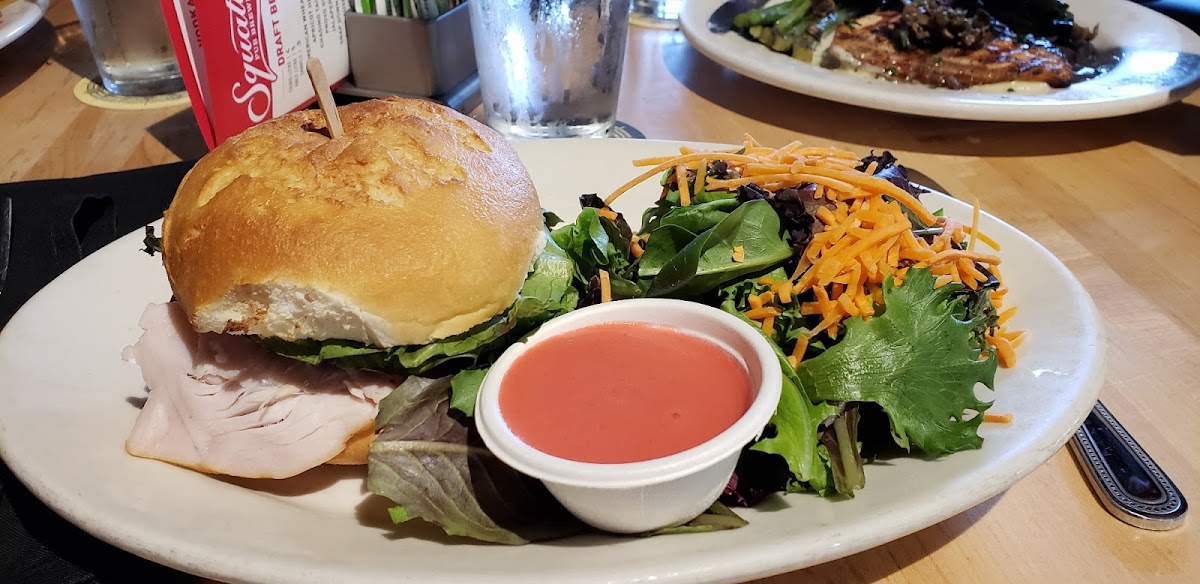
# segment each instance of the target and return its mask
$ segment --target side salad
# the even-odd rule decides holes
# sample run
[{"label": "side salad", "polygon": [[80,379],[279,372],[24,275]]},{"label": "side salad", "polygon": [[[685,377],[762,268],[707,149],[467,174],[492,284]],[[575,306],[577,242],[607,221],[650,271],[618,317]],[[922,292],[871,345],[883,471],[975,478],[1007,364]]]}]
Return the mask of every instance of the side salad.
[{"label": "side salad", "polygon": [[[594,303],[644,297],[675,297],[719,307],[759,330],[773,345],[784,377],[783,395],[762,439],[746,446],[719,504],[688,524],[662,531],[672,533],[734,528],[746,524],[729,507],[756,505],[770,494],[808,492],[829,497],[851,497],[866,485],[864,464],[889,450],[932,458],[981,447],[980,423],[1005,419],[988,413],[990,403],[975,395],[978,383],[992,389],[997,366],[1012,366],[1024,334],[1004,326],[1017,309],[1002,306],[1006,290],[999,268],[998,245],[978,230],[978,204],[972,224],[961,224],[926,208],[895,158],[889,152],[860,158],[847,151],[790,144],[774,150],[747,138],[742,147],[715,153],[681,148],[681,154],[633,162],[646,171],[604,199],[592,193],[580,196],[581,211],[572,223],[546,212],[546,244],[512,309],[462,335],[409,352],[390,351],[332,341],[271,347],[280,353],[310,362],[410,372],[403,386],[381,402],[369,461],[368,490],[394,501],[390,516],[398,523],[417,518],[439,525],[449,534],[511,545],[569,534],[583,529],[539,483],[506,467],[482,445],[473,423],[475,396],[490,364],[508,347],[554,316]],[[661,197],[643,213],[638,230],[609,205],[631,188],[658,176]]]}]

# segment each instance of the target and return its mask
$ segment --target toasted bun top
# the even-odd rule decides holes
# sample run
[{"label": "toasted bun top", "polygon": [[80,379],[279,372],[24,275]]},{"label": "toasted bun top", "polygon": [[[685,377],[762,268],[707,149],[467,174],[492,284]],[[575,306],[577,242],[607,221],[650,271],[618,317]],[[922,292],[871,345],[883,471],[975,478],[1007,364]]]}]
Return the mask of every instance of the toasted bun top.
[{"label": "toasted bun top", "polygon": [[448,108],[427,101],[390,98],[339,107],[345,137],[329,139],[321,112],[305,109],[253,127],[215,148],[186,175],[164,217],[163,260],[174,294],[199,332],[246,333],[287,339],[349,339],[381,346],[419,344],[460,333],[502,312],[514,299],[543,243],[541,209],[532,181],[512,147],[495,131]]}]

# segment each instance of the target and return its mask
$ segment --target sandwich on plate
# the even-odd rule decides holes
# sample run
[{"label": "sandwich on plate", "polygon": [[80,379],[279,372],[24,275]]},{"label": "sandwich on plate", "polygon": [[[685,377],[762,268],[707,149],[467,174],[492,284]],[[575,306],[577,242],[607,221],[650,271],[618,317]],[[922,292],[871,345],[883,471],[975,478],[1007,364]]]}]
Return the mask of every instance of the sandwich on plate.
[{"label": "sandwich on plate", "polygon": [[319,110],[299,111],[251,128],[208,153],[185,177],[163,219],[161,240],[148,235],[148,245],[160,253],[174,298],[148,307],[141,320],[142,336],[124,355],[140,367],[149,395],[124,446],[130,454],[169,462],[204,472],[242,477],[287,478],[323,464],[365,464],[379,403],[410,374],[467,373],[543,321],[574,307],[578,295],[570,285],[571,263],[554,262],[534,184],[511,146],[493,130],[448,108],[420,100],[386,99],[340,107],[345,136],[332,139]]}]

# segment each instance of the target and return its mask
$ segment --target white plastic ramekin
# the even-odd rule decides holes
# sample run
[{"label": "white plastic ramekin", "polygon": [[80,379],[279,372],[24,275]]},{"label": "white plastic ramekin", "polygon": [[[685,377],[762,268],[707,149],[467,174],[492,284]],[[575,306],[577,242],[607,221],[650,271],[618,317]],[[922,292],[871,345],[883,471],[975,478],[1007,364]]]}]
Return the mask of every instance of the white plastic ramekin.
[{"label": "white plastic ramekin", "polygon": [[[477,427],[488,448],[508,466],[542,481],[550,491],[572,514],[598,529],[619,533],[639,533],[687,522],[715,503],[732,474],[742,447],[759,437],[774,412],[781,394],[782,375],[776,354],[762,335],[737,317],[705,305],[686,301],[662,299],[632,299],[590,306],[549,321],[527,340],[509,347],[492,367],[479,391],[475,413]],[[505,421],[499,405],[500,386],[512,363],[530,346],[562,333],[597,324],[616,321],[650,323],[670,326],[714,342],[735,356],[746,367],[755,396],[747,412],[731,426],[707,442],[673,455],[647,461],[616,464],[589,463],[567,460],[539,451],[516,437]],[[602,363],[594,366],[617,368],[621,363]],[[545,404],[551,410],[556,404]]]}]

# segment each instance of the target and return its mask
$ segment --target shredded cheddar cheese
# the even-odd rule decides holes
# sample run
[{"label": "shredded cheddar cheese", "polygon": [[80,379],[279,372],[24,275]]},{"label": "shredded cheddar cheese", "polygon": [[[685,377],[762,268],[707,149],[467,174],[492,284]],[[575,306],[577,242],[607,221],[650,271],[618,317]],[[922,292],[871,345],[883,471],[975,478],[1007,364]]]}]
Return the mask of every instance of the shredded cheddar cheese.
[{"label": "shredded cheddar cheese", "polygon": [[753,308],[750,310],[743,313],[752,320],[760,320],[769,317],[779,316],[781,313],[780,309],[768,307],[763,307],[759,308]]},{"label": "shredded cheddar cheese", "polygon": [[691,200],[688,179],[687,166],[680,165],[675,168],[675,174],[680,200],[680,205],[685,207],[690,205]]},{"label": "shredded cheddar cheese", "polygon": [[610,205],[622,194],[646,180],[659,174],[666,170],[677,166],[682,163],[697,162],[702,159],[717,160],[723,160],[729,162],[755,162],[755,158],[748,156],[736,154],[707,152],[709,153],[690,154],[672,158],[655,166],[649,170],[629,181],[620,187],[605,199],[605,204]]},{"label": "shredded cheddar cheese", "polygon": [[790,280],[786,280],[776,285],[775,288],[778,294],[780,302],[784,304],[790,304],[792,301],[792,285]]},{"label": "shredded cheddar cheese", "polygon": [[613,211],[609,209],[598,209],[597,214],[610,220],[615,222],[618,218],[617,214]]},{"label": "shredded cheddar cheese", "polygon": [[[970,228],[970,233],[978,233],[978,228],[980,212],[980,201],[976,196],[973,203],[972,220]],[[972,236],[966,249],[973,252],[978,238],[977,236]]]},{"label": "shredded cheddar cheese", "polygon": [[788,359],[795,359],[794,369],[799,364],[803,357],[808,345],[808,337],[801,337],[797,342],[793,349],[792,353]]},{"label": "shredded cheddar cheese", "polygon": [[[861,162],[855,153],[835,148],[807,147],[796,141],[777,149],[764,147],[748,134],[739,150],[703,152],[681,147],[680,155],[636,160],[634,165],[652,167],[605,198],[608,205],[637,184],[672,169],[682,206],[690,205],[693,193],[728,190],[751,184],[770,191],[807,184],[815,185],[814,197],[821,205],[814,213],[818,230],[802,252],[791,277],[780,282],[764,277],[758,281],[770,291],[747,298],[750,308],[742,314],[758,323],[767,334],[774,332],[781,307],[799,303],[800,315],[819,317],[819,324],[800,335],[786,360],[794,367],[800,364],[811,341],[820,334],[835,340],[847,318],[872,319],[883,306],[883,287],[890,277],[894,286],[902,286],[909,268],[927,268],[936,276],[935,287],[957,284],[975,291],[994,277],[1001,282],[990,298],[999,315],[997,324],[984,338],[1002,367],[1015,365],[1015,349],[1024,339],[1024,333],[1005,329],[1016,309],[1001,309],[1007,290],[999,273],[1000,256],[976,250],[978,240],[998,252],[1001,246],[980,231],[980,203],[975,199],[970,226],[935,215],[909,192],[874,174],[879,165],[874,161],[860,171]],[[708,177],[710,164],[724,161],[729,171],[725,178]],[[743,246],[734,246],[732,261],[745,262]],[[689,175],[696,177],[691,189]],[[923,225],[914,225],[913,216]]]},{"label": "shredded cheddar cheese", "polygon": [[974,227],[967,228],[967,232],[974,238],[978,238],[983,243],[995,250],[1000,252],[1001,248],[1000,245],[993,239],[989,237],[981,231],[976,231]]},{"label": "shredded cheddar cheese", "polygon": [[612,301],[611,290],[611,286],[610,277],[607,271],[603,270],[598,270],[599,274],[601,298],[601,303],[606,303]]}]

